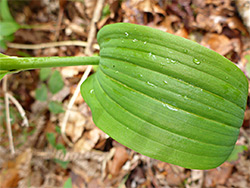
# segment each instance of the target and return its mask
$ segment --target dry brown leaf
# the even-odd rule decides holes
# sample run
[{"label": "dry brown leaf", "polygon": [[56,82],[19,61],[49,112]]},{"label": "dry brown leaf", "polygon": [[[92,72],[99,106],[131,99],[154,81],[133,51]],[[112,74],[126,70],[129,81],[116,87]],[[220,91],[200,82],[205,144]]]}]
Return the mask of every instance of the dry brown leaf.
[{"label": "dry brown leaf", "polygon": [[179,22],[180,20],[180,18],[174,15],[169,15],[171,16],[166,16],[159,26],[160,27],[165,28],[165,31],[169,33],[174,34],[175,32],[172,25],[174,24],[172,23]]},{"label": "dry brown leaf", "polygon": [[224,18],[220,16],[209,16],[208,14],[200,13],[196,16],[196,22],[194,23],[196,27],[201,28],[199,29],[208,30],[206,31],[221,33],[223,28],[222,27],[221,22],[226,20]]},{"label": "dry brown leaf", "polygon": [[19,155],[13,160],[8,161],[4,164],[2,169],[0,172],[0,187],[2,188],[13,187],[17,187],[18,183],[20,179],[26,176],[30,173],[30,163],[32,155],[31,151],[32,150],[28,149],[24,152],[23,152]]},{"label": "dry brown leaf", "polygon": [[[80,112],[76,110],[72,110],[70,113],[67,124],[66,130],[66,134],[70,137],[73,142],[75,142],[81,137],[83,132],[85,128],[86,119]],[[59,116],[59,120],[62,121],[63,121],[64,115],[65,114],[63,114]]]},{"label": "dry brown leaf", "polygon": [[86,12],[87,17],[90,19],[92,18],[93,14],[96,4],[97,0],[84,0],[84,4],[86,8],[85,10]]},{"label": "dry brown leaf", "polygon": [[0,188],[15,187],[17,187],[18,183],[18,182],[20,179],[18,172],[18,169],[14,168],[3,168],[1,172],[0,170]]},{"label": "dry brown leaf", "polygon": [[116,147],[115,153],[113,159],[109,165],[109,171],[111,175],[116,176],[119,174],[122,167],[129,158],[129,156],[125,148],[121,146],[117,146],[119,147]]},{"label": "dry brown leaf", "polygon": [[245,27],[242,22],[238,17],[234,16],[234,17],[227,18],[226,21],[227,24],[230,29],[239,29],[237,30],[241,31],[242,34],[245,35],[248,33]]},{"label": "dry brown leaf", "polygon": [[204,184],[205,182],[205,187],[216,187],[218,185],[224,185],[230,176],[232,172],[233,168],[233,165],[227,162],[225,162],[220,166],[214,169],[209,170],[206,174]]},{"label": "dry brown leaf", "polygon": [[80,72],[84,72],[86,70],[86,66],[73,66],[69,67],[65,67],[61,68],[61,74],[63,78],[70,78],[74,76],[79,74]]},{"label": "dry brown leaf", "polygon": [[96,127],[95,128],[85,133],[77,142],[74,146],[73,150],[78,152],[89,151],[94,148],[100,137],[100,135],[102,131]]},{"label": "dry brown leaf", "polygon": [[186,179],[187,177],[185,173],[184,175],[184,168],[177,166],[162,162],[159,161],[156,165],[157,168],[162,175],[165,176],[165,179],[168,184],[168,185],[173,186],[178,186],[182,184],[185,178]]},{"label": "dry brown leaf", "polygon": [[138,10],[144,12],[154,13],[154,8],[153,8],[155,4],[155,0],[143,0],[145,1],[140,1],[137,3],[135,3]]},{"label": "dry brown leaf", "polygon": [[226,55],[228,53],[232,50],[233,50],[233,46],[231,40],[230,42],[229,38],[224,35],[220,35],[213,33],[207,33],[203,38],[201,42],[201,46],[202,45],[213,50],[222,55]]}]

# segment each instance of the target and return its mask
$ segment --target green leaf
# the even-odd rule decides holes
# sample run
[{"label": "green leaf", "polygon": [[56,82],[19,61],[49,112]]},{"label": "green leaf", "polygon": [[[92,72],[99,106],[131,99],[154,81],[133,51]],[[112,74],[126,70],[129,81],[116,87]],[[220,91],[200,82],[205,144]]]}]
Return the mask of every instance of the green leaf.
[{"label": "green leaf", "polygon": [[56,126],[55,129],[57,133],[61,134],[61,128],[58,126]]},{"label": "green leaf", "polygon": [[11,14],[9,10],[8,1],[6,0],[1,0],[0,3],[0,11],[1,15],[0,17],[1,17],[3,21],[14,21],[14,19]]},{"label": "green leaf", "polygon": [[47,133],[46,136],[47,139],[50,144],[55,148],[56,146],[56,138],[54,133]]},{"label": "green leaf", "polygon": [[49,80],[48,85],[51,92],[52,93],[54,94],[58,92],[63,88],[64,84],[63,80],[59,71],[56,70],[56,72],[55,70]]},{"label": "green leaf", "polygon": [[243,152],[243,151],[247,151],[248,149],[246,145],[235,145],[235,146],[231,154],[228,158],[227,161],[231,162],[232,161],[238,160],[239,156],[239,154]]},{"label": "green leaf", "polygon": [[246,58],[249,64],[250,62],[250,54],[248,54],[244,56],[245,60]]},{"label": "green leaf", "polygon": [[40,71],[40,72],[39,76],[41,81],[43,81],[47,80],[51,73],[51,68],[42,68]]},{"label": "green leaf", "polygon": [[3,36],[7,36],[12,34],[16,32],[20,27],[20,25],[14,22],[0,22],[0,31],[1,31],[0,35]]},{"label": "green leaf", "polygon": [[47,99],[47,92],[48,94],[47,88],[45,84],[43,84],[38,88],[36,89],[35,94],[35,98],[40,101],[46,101]]},{"label": "green leaf", "polygon": [[7,48],[6,44],[4,40],[0,40],[0,48],[6,50]]},{"label": "green leaf", "polygon": [[0,73],[0,80],[4,79],[3,78],[7,73]]},{"label": "green leaf", "polygon": [[106,16],[110,14],[110,5],[108,4],[106,4],[103,9],[102,14],[101,20],[102,19],[106,17]]},{"label": "green leaf", "polygon": [[66,149],[65,146],[61,144],[57,144],[55,147],[55,149],[60,150],[62,150],[65,156],[66,153]]},{"label": "green leaf", "polygon": [[246,65],[246,74],[249,79],[250,77],[250,55],[245,55],[244,58],[248,61]]},{"label": "green leaf", "polygon": [[54,159],[54,161],[60,165],[63,169],[67,169],[67,167],[69,163],[69,161],[63,161],[58,159]]},{"label": "green leaf", "polygon": [[49,104],[49,108],[50,112],[55,113],[53,114],[58,114],[64,112],[64,110],[62,104],[56,101],[51,101]]},{"label": "green leaf", "polygon": [[91,76],[82,84],[81,89],[82,96],[91,109],[95,124],[110,136],[122,144],[142,154],[162,161],[193,169],[209,169],[217,167],[225,161],[231,153],[235,145],[244,116],[248,92],[248,81],[242,71],[230,61],[217,53],[189,40],[148,27],[125,23],[106,25],[99,31],[97,39],[100,46],[100,63],[97,72]]},{"label": "green leaf", "polygon": [[5,35],[4,40],[10,42],[14,40],[14,35],[12,33],[11,35],[6,36]]},{"label": "green leaf", "polygon": [[65,182],[63,186],[63,188],[72,188],[72,182],[71,178],[68,178]]}]

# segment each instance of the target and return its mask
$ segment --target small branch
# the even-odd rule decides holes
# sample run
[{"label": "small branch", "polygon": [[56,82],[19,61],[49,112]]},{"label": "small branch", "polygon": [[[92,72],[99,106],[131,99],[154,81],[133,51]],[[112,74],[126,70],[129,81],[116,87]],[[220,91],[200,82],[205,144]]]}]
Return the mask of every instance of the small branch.
[{"label": "small branch", "polygon": [[9,99],[7,91],[7,77],[6,75],[3,81],[3,87],[5,102],[6,119],[7,132],[8,134],[10,149],[12,155],[16,154],[15,153],[14,145],[13,140],[12,132],[11,123],[10,115],[9,104]]},{"label": "small branch", "polygon": [[[87,42],[83,41],[60,41],[58,42],[43,43],[39,44],[25,44],[11,43],[7,43],[7,46],[10,48],[21,49],[34,50],[48,48],[64,46],[78,46],[85,47],[87,46]],[[95,50],[99,50],[99,46],[98,44],[94,44],[93,47]]]},{"label": "small branch", "polygon": [[89,32],[88,36],[87,45],[85,49],[85,54],[87,55],[91,55],[93,54],[92,45],[96,35],[96,25],[100,18],[102,13],[102,11],[104,4],[105,0],[98,0],[96,5],[93,17],[91,21],[90,29]]},{"label": "small branch", "polygon": [[67,122],[71,111],[72,106],[73,108],[73,104],[74,104],[76,99],[80,92],[80,87],[82,83],[86,80],[91,71],[92,67],[93,66],[88,66],[83,75],[77,86],[77,87],[68,105],[63,121],[61,125],[61,130],[62,136],[65,141],[68,145],[72,147],[73,145],[69,139],[67,137],[65,133],[66,131]]},{"label": "small branch", "polygon": [[[85,51],[86,56],[87,55],[92,55],[93,53],[92,49],[91,48],[92,45],[96,34],[96,24],[100,18],[101,16],[102,10],[105,0],[98,0],[96,5],[93,17],[91,21],[90,30],[88,35],[88,39]],[[73,95],[68,105],[68,107],[65,115],[61,126],[61,130],[62,136],[65,141],[68,145],[72,147],[73,145],[69,139],[67,138],[65,133],[66,131],[66,127],[68,119],[70,114],[70,110],[72,107],[80,91],[80,87],[82,83],[86,80],[92,68],[92,66],[88,66],[88,67],[77,86],[76,90]]]},{"label": "small branch", "polygon": [[15,98],[16,97],[14,97],[7,92],[6,93],[7,97],[12,101],[17,108],[20,114],[23,119],[22,125],[20,126],[24,126],[28,127],[29,125],[28,120],[25,114],[25,112],[21,105],[20,104]]}]

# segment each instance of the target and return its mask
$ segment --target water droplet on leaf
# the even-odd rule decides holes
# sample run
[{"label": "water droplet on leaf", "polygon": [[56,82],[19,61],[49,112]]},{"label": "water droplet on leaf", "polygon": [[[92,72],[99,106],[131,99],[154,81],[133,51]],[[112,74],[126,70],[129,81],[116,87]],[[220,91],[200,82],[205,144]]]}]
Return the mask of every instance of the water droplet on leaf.
[{"label": "water droplet on leaf", "polygon": [[199,65],[201,62],[197,59],[194,58],[193,61],[196,65]]},{"label": "water droplet on leaf", "polygon": [[152,83],[150,83],[149,81],[146,83],[152,87],[157,88],[157,86],[156,86]]}]

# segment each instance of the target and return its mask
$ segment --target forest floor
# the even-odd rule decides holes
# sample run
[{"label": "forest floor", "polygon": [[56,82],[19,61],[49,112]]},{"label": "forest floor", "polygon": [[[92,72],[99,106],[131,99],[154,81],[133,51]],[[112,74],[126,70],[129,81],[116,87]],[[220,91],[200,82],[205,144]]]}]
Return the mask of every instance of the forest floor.
[{"label": "forest floor", "polygon": [[[216,187],[220,188],[233,187],[245,188],[250,187],[250,106],[249,102],[245,113],[245,117],[238,140],[237,145],[245,146],[246,150],[241,149],[232,161],[227,161],[215,169],[207,170],[192,170],[155,160],[135,152],[118,143],[100,130],[93,123],[90,109],[78,93],[70,110],[70,101],[77,89],[77,85],[88,66],[79,66],[74,67],[47,69],[45,74],[38,70],[26,71],[11,75],[5,80],[6,86],[1,81],[0,101],[0,187],[83,187],[95,188],[100,187],[145,187],[149,188],[154,187],[185,187],[189,188],[210,187]],[[8,55],[17,56],[84,56],[99,52],[95,32],[107,24],[122,22],[128,22],[153,27],[197,42],[219,53],[232,61],[249,77],[250,71],[246,64],[250,62],[250,36],[239,15],[235,1],[227,0],[174,0],[170,1],[152,0],[126,0],[122,1],[116,0],[99,1],[95,0],[72,1],[60,0],[10,0],[9,4],[12,15],[19,24],[28,25],[33,29],[20,29],[15,33],[13,42],[7,44],[8,48],[0,51]],[[17,99],[20,106],[24,109],[29,125],[25,121],[22,127],[23,119],[15,106],[11,101],[9,106],[15,154],[10,151],[5,117],[4,90]],[[61,75],[55,79],[62,82],[63,88],[58,92],[53,94],[47,90],[52,82],[49,77],[59,71]],[[60,129],[63,123],[67,109],[71,112],[68,118],[65,133],[71,144],[67,143],[63,138]],[[58,106],[47,108],[52,101],[57,101]],[[91,24],[91,19],[101,17],[96,24]],[[41,100],[42,96],[38,94],[44,92],[47,97],[45,101]],[[101,6],[97,7],[98,1]],[[92,44],[87,42],[93,40]],[[66,43],[61,41],[70,41]],[[82,41],[77,43],[73,41]]]}]

